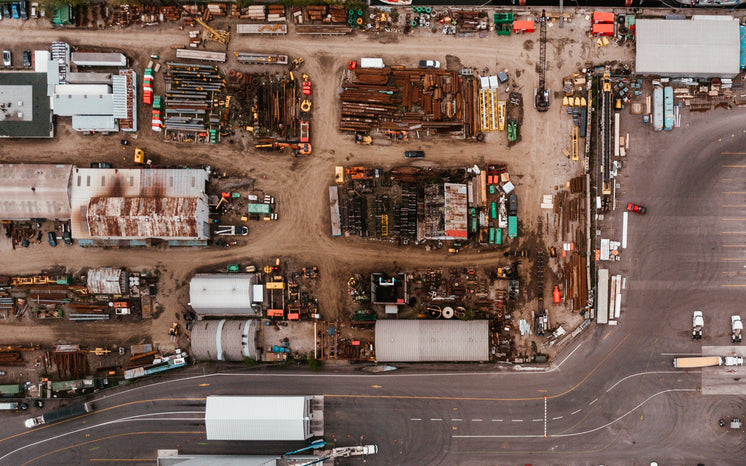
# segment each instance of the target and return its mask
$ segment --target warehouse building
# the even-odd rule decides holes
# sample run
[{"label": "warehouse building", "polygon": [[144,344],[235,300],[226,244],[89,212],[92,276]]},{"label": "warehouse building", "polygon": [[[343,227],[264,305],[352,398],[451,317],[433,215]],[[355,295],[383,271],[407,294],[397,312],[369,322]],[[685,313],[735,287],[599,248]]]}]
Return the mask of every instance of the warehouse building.
[{"label": "warehouse building", "polygon": [[47,93],[47,80],[45,74],[30,72],[0,72],[0,133],[0,137],[11,138],[50,138],[54,136],[53,118]]},{"label": "warehouse building", "polygon": [[740,57],[740,33],[738,20],[730,16],[695,16],[688,20],[640,19],[636,21],[636,73],[643,75],[656,75],[666,77],[712,78],[733,78],[739,73]]},{"label": "warehouse building", "polygon": [[73,165],[33,164],[0,164],[0,219],[22,221],[35,219],[68,220],[71,214],[69,196],[69,186]]},{"label": "warehouse building", "polygon": [[205,422],[207,440],[272,441],[304,441],[314,437],[323,437],[324,427],[323,415],[324,403],[324,396],[208,396],[206,401]]},{"label": "warehouse building", "polygon": [[129,293],[129,276],[128,272],[121,268],[103,267],[101,268],[93,268],[88,270],[86,282],[87,289],[89,294],[123,295]]},{"label": "warehouse building", "polygon": [[193,246],[206,245],[209,238],[209,209],[204,187],[209,175],[203,169],[94,169],[74,168],[72,175],[70,192],[71,202],[71,224],[72,236],[83,246],[144,246],[165,243],[171,246]]},{"label": "warehouse building", "polygon": [[263,303],[264,287],[260,284],[255,284],[255,274],[238,274],[232,273],[230,274],[197,274],[190,280],[190,300],[189,304],[196,313],[201,317],[250,316],[258,315],[257,307]]},{"label": "warehouse building", "polygon": [[240,362],[246,359],[260,360],[260,353],[257,335],[259,328],[259,320],[203,320],[194,323],[191,333],[191,348],[194,359],[198,361],[223,361]]},{"label": "warehouse building", "polygon": [[84,67],[123,67],[127,66],[127,59],[124,54],[118,53],[83,52],[73,52],[71,55],[71,62],[77,66]]},{"label": "warehouse building", "polygon": [[384,362],[476,362],[489,360],[489,322],[485,320],[459,321],[440,320],[380,320],[376,322],[375,337],[376,361]]}]

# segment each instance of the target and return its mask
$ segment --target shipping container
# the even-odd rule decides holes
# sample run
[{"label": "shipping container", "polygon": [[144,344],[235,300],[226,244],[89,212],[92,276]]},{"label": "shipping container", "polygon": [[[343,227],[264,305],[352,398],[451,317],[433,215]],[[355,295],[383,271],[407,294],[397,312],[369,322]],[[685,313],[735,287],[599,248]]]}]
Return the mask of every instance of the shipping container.
[{"label": "shipping container", "polygon": [[615,27],[614,24],[608,24],[604,23],[602,24],[594,24],[592,27],[592,34],[596,36],[613,36]]},{"label": "shipping container", "polygon": [[381,58],[361,58],[360,63],[360,68],[376,68],[381,69],[385,68],[385,64]]},{"label": "shipping container", "polygon": [[518,234],[518,230],[517,217],[515,216],[509,216],[508,219],[508,237],[511,238],[516,238]]},{"label": "shipping container", "polygon": [[593,21],[594,25],[601,23],[609,23],[613,24],[615,21],[615,14],[611,12],[605,12],[597,11],[593,13]]},{"label": "shipping container", "polygon": [[488,243],[491,244],[495,244],[495,228],[491,227],[489,229],[489,236]]},{"label": "shipping container", "polygon": [[674,98],[673,87],[667,86],[664,90],[664,130],[672,130],[674,122]]},{"label": "shipping container", "polygon": [[530,33],[535,31],[535,26],[534,21],[513,21],[513,33]]},{"label": "shipping container", "polygon": [[653,125],[655,131],[661,131],[663,128],[663,89],[660,87],[656,87],[653,92]]},{"label": "shipping container", "polygon": [[495,228],[495,244],[498,245],[502,245],[502,228]]},{"label": "shipping container", "polygon": [[496,202],[492,202],[490,208],[490,214],[491,219],[497,219],[498,215],[497,204]]}]

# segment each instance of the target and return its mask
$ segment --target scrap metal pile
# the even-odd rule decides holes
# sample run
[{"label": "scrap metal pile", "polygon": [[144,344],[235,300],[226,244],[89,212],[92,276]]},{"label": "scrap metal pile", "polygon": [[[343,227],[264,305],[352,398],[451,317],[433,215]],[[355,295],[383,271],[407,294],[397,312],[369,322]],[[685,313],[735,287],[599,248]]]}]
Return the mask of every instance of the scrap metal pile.
[{"label": "scrap metal pile", "polygon": [[459,76],[457,71],[438,69],[364,69],[348,70],[348,78],[342,83],[340,129],[345,131],[368,132],[375,128],[387,130],[411,130],[420,129],[435,133],[450,133],[465,137],[475,137],[479,131],[478,110],[475,106],[479,88],[471,76]]},{"label": "scrap metal pile", "polygon": [[181,142],[206,141],[209,130],[211,140],[216,138],[218,130],[228,122],[220,108],[226,106],[226,102],[220,102],[218,98],[223,94],[225,82],[219,71],[217,66],[168,62],[164,77],[167,88],[165,95],[165,117],[163,121],[165,130],[165,140]]}]

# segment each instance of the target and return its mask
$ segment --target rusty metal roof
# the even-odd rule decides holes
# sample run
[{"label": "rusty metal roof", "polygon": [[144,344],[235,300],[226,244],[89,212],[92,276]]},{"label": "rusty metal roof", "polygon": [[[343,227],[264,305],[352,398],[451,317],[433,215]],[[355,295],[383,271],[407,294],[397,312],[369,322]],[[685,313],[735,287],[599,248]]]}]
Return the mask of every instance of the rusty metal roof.
[{"label": "rusty metal roof", "polygon": [[69,185],[73,165],[32,164],[0,164],[0,219],[17,220],[27,220],[33,218],[70,219]]},{"label": "rusty metal roof", "polygon": [[207,174],[204,170],[182,169],[86,169],[76,168],[73,172],[71,181],[72,229],[73,237],[77,239],[106,238],[132,239],[143,238],[183,239],[209,239],[209,209],[204,191]]}]

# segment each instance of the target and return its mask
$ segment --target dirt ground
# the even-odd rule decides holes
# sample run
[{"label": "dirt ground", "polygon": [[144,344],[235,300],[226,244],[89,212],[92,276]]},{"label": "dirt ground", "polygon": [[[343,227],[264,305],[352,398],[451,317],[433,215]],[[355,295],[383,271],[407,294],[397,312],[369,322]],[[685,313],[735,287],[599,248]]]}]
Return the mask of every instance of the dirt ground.
[{"label": "dirt ground", "polygon": [[[237,136],[232,144],[204,145],[164,143],[149,127],[149,108],[141,105],[138,135],[85,136],[71,130],[69,119],[60,119],[54,140],[5,140],[0,146],[0,161],[7,163],[71,163],[86,167],[93,161],[106,161],[117,167],[131,166],[132,145],[124,149],[118,142],[123,137],[132,140],[160,165],[213,166],[234,176],[255,179],[255,186],[275,195],[281,216],[278,222],[252,222],[247,243],[231,248],[135,249],[60,247],[53,249],[44,243],[25,249],[3,251],[3,274],[29,274],[56,264],[75,270],[85,266],[123,266],[135,269],[157,268],[162,272],[158,300],[164,311],[156,319],[126,326],[111,326],[105,338],[108,344],[121,344],[135,334],[151,334],[156,345],[172,345],[166,333],[176,315],[186,309],[189,278],[197,268],[258,258],[287,257],[318,266],[321,272],[318,294],[323,315],[327,320],[346,315],[346,278],[361,269],[404,270],[422,266],[495,267],[506,263],[501,253],[481,254],[472,248],[456,255],[414,247],[400,247],[353,238],[331,238],[327,186],[333,183],[334,165],[373,165],[388,168],[408,163],[402,156],[403,150],[422,149],[428,156],[417,165],[466,166],[506,161],[520,201],[520,245],[516,248],[560,245],[539,240],[535,230],[538,218],[543,218],[546,238],[553,238],[553,217],[540,210],[542,195],[552,193],[583,170],[583,161],[571,162],[561,151],[570,148],[570,120],[560,105],[561,79],[589,62],[598,63],[610,60],[633,61],[634,47],[611,45],[599,50],[588,34],[590,23],[584,11],[562,29],[552,23],[548,29],[547,82],[554,96],[550,111],[542,115],[530,107],[537,82],[538,33],[498,37],[492,32],[487,38],[446,36],[419,30],[410,36],[356,33],[346,37],[311,37],[290,35],[277,37],[233,36],[228,51],[276,52],[306,58],[303,70],[313,80],[312,157],[302,158],[255,152],[249,138]],[[445,53],[459,58],[461,65],[492,73],[507,68],[526,105],[521,142],[508,149],[505,133],[489,133],[484,143],[412,136],[408,142],[387,146],[358,146],[350,135],[338,132],[338,96],[340,79],[348,61],[365,56],[382,56],[387,64],[415,66],[420,59],[438,59],[445,63]],[[150,54],[159,54],[163,63],[176,56],[170,45],[187,43],[187,31],[170,24],[146,28],[136,27],[99,31],[51,30],[42,22],[3,21],[0,25],[5,44],[18,58],[23,48],[47,48],[51,40],[64,40],[74,45],[122,49],[134,61],[133,66],[140,74]],[[43,340],[50,328],[26,327],[4,333],[4,344]],[[550,325],[579,323],[579,316],[550,312]],[[224,70],[238,67],[231,53]],[[532,307],[528,302],[521,316],[529,318]],[[163,89],[160,75],[156,77],[156,93]],[[545,302],[551,300],[551,288],[547,286]],[[49,332],[48,341],[55,341],[56,336]],[[549,268],[558,270],[556,259]]]}]

